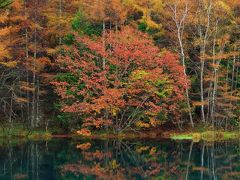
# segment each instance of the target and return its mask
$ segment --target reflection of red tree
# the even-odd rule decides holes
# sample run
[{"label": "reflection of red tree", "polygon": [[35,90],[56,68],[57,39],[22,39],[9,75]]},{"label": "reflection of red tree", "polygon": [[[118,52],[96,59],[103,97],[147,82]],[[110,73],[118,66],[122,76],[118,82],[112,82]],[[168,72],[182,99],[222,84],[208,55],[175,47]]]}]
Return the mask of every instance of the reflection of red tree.
[{"label": "reflection of red tree", "polygon": [[152,163],[151,163],[148,170],[146,170],[146,173],[149,177],[152,176],[159,174],[159,173],[161,169],[160,166],[161,168],[160,164],[159,164],[155,162],[154,162]]},{"label": "reflection of red tree", "polygon": [[124,174],[123,174],[121,169],[118,169],[118,171],[113,171],[113,170],[102,167],[98,164],[92,166],[88,166],[84,164],[81,162],[77,163],[79,164],[68,164],[63,166],[61,170],[62,174],[64,174],[68,172],[70,172],[76,175],[81,175],[79,174],[86,175],[95,176],[101,179],[124,179]]},{"label": "reflection of red tree", "polygon": [[103,153],[105,152],[99,152],[101,151],[97,150],[94,152],[82,152],[82,154],[85,160],[89,160],[89,161],[97,159],[99,160],[103,160],[105,158],[111,158],[112,156],[112,152],[107,152]]},{"label": "reflection of red tree", "polygon": [[99,164],[95,165],[96,166],[89,167],[83,164],[82,165],[80,161],[78,164],[70,164],[64,165],[62,169],[62,173],[69,172],[74,173],[76,175],[82,174],[87,175],[96,175],[100,177],[104,177],[105,175],[105,174]]},{"label": "reflection of red tree", "polygon": [[86,150],[87,150],[91,147],[91,143],[87,142],[89,143],[77,144],[76,147],[77,149]]},{"label": "reflection of red tree", "polygon": [[[159,176],[160,172],[163,173],[163,177],[178,177],[178,179],[182,179],[184,175],[185,171],[181,169],[179,165],[182,164],[180,154],[175,151],[171,152],[171,155],[174,160],[171,162],[166,163],[167,159],[164,162],[162,158],[167,158],[167,152],[159,150],[159,148],[155,146],[138,146],[140,145],[133,146],[124,142],[114,142],[114,149],[105,149],[105,151],[98,150],[98,149],[92,152],[90,148],[84,149],[84,148],[79,151],[83,160],[73,164],[67,164],[61,167],[62,176],[66,173],[72,173],[76,175],[91,176],[101,179],[133,179],[137,176],[154,178]],[[89,143],[86,143],[79,145],[85,147]]]}]

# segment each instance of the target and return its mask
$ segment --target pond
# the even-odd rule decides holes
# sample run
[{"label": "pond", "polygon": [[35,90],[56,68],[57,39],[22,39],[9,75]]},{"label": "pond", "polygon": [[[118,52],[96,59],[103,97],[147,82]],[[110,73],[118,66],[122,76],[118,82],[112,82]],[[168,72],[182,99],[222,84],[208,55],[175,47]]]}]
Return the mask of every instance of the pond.
[{"label": "pond", "polygon": [[153,140],[84,140],[62,139],[55,139],[48,141],[31,141],[9,140],[1,141],[0,150],[0,179],[28,179],[32,180],[77,179],[205,179],[240,179],[240,142],[219,142],[212,143],[200,142],[196,143],[189,141]]}]

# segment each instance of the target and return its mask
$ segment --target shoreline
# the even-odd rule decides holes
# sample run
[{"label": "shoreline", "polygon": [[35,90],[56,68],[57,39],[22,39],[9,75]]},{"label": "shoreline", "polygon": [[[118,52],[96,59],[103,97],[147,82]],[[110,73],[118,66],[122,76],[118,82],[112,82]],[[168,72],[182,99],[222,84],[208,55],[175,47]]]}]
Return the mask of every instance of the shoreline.
[{"label": "shoreline", "polygon": [[146,132],[141,134],[133,133],[129,132],[120,134],[93,134],[89,136],[84,136],[75,134],[71,137],[75,138],[79,138],[100,139],[157,139],[167,139],[171,140],[178,141],[190,140],[194,142],[205,141],[209,142],[218,141],[235,140],[240,139],[240,132],[236,131],[226,131],[226,132],[219,130],[215,130],[217,131],[208,131],[200,132],[194,131],[185,133],[183,132],[164,132],[159,134],[157,133],[150,132],[146,133]]},{"label": "shoreline", "polygon": [[187,140],[195,142],[204,141],[210,142],[217,141],[235,140],[240,139],[240,131],[236,130],[228,131],[218,130],[212,131],[214,130],[207,130],[199,131],[192,129],[188,129],[180,131],[179,129],[171,130],[170,131],[161,129],[154,129],[156,130],[134,131],[127,131],[119,133],[110,132],[93,132],[87,135],[80,135],[76,133],[62,133],[56,134],[50,131],[46,132],[47,131],[36,131],[28,132],[24,131],[12,132],[8,134],[4,133],[0,134],[0,138],[14,139],[15,138],[23,139],[36,140],[47,139],[45,140],[54,139],[64,138],[81,139],[122,139],[126,140],[135,139],[151,139],[155,140],[162,139],[167,139],[177,141],[182,141]]}]

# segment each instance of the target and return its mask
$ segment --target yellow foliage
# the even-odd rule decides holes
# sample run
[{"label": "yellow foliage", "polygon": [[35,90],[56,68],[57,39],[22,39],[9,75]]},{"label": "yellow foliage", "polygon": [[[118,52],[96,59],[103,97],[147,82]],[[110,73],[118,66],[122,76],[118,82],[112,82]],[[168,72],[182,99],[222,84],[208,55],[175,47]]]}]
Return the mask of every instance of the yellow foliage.
[{"label": "yellow foliage", "polygon": [[196,166],[192,167],[192,170],[195,171],[203,171],[207,172],[209,170],[206,168],[201,166],[197,167],[199,166],[194,167]]},{"label": "yellow foliage", "polygon": [[239,101],[240,99],[240,97],[231,95],[225,95],[224,98],[232,101]]},{"label": "yellow foliage", "polygon": [[0,62],[0,64],[6,66],[4,67],[12,68],[16,67],[17,63],[16,61],[11,61],[9,62]]},{"label": "yellow foliage", "polygon": [[146,111],[145,114],[149,116],[157,116],[158,113],[149,111]]},{"label": "yellow foliage", "polygon": [[149,74],[149,73],[143,70],[137,70],[133,72],[132,71],[131,79],[135,80],[139,80],[142,79]]},{"label": "yellow foliage", "polygon": [[231,7],[223,1],[221,0],[216,1],[216,4],[215,4],[218,9],[223,11],[228,14],[231,13]]},{"label": "yellow foliage", "polygon": [[27,84],[27,82],[20,82],[21,86],[20,84],[20,89],[23,91],[34,92],[35,90],[35,88],[34,87],[30,87],[30,84]]},{"label": "yellow foliage", "polygon": [[0,44],[0,61],[4,58],[11,58],[8,48],[2,44],[1,45],[2,41]]},{"label": "yellow foliage", "polygon": [[116,116],[119,110],[119,108],[112,108],[111,111],[112,111],[112,115],[115,116]]},{"label": "yellow foliage", "polygon": [[143,128],[149,128],[150,126],[150,124],[142,122],[143,121],[138,121],[134,124],[138,127]]},{"label": "yellow foliage", "polygon": [[192,102],[193,106],[198,106],[207,105],[208,102],[206,101],[200,102],[202,101],[194,101]]},{"label": "yellow foliage", "polygon": [[118,168],[120,166],[115,159],[111,161],[110,164],[110,165],[113,170]]},{"label": "yellow foliage", "polygon": [[141,153],[144,151],[147,151],[149,148],[149,146],[143,146],[138,148],[137,147],[136,152]]},{"label": "yellow foliage", "polygon": [[87,150],[91,147],[91,143],[87,142],[88,143],[78,144],[77,143],[76,148],[79,149],[83,150]]},{"label": "yellow foliage", "polygon": [[26,98],[18,97],[16,97],[14,98],[15,102],[20,103],[26,103],[30,101]]},{"label": "yellow foliage", "polygon": [[162,11],[163,7],[163,4],[161,0],[140,0],[142,1],[136,0],[123,0],[123,4],[134,11],[141,12],[143,15],[140,21],[143,22],[145,22],[148,26],[148,28],[157,29],[161,28],[160,27],[160,25],[152,20],[151,14],[153,13],[157,14]]},{"label": "yellow foliage", "polygon": [[55,55],[58,51],[58,49],[48,48],[47,50],[47,54],[50,55]]},{"label": "yellow foliage", "polygon": [[155,119],[156,118],[151,117],[153,118],[150,118],[149,124],[150,122],[151,126],[156,127],[156,126],[161,124],[161,122],[160,121]]},{"label": "yellow foliage", "polygon": [[212,68],[217,69],[221,66],[219,64],[215,64],[211,63],[213,64],[209,64]]},{"label": "yellow foliage", "polygon": [[149,18],[143,19],[144,23],[145,21],[146,23],[147,24],[149,28],[154,29],[158,29],[160,27],[159,24],[157,24]]},{"label": "yellow foliage", "polygon": [[192,138],[194,143],[195,142],[199,142],[201,139],[201,134],[199,133],[193,133]]},{"label": "yellow foliage", "polygon": [[218,54],[214,56],[207,56],[206,54],[205,58],[211,60],[221,60],[226,59],[227,60],[232,57],[234,56],[238,56],[239,54],[239,52],[229,52],[231,53]]},{"label": "yellow foliage", "polygon": [[215,78],[213,77],[206,77],[205,76],[204,81],[208,82],[206,81],[214,82],[215,80]]},{"label": "yellow foliage", "polygon": [[149,154],[152,155],[156,154],[157,148],[156,147],[152,147]]}]

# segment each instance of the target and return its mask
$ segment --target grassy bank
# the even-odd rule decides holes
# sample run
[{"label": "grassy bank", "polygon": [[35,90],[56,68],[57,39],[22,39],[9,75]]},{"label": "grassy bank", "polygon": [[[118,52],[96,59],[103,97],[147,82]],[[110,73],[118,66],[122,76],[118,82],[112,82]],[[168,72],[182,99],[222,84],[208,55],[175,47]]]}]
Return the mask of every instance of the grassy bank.
[{"label": "grassy bank", "polygon": [[75,138],[79,138],[85,137],[83,138],[98,139],[162,139],[183,140],[191,140],[195,142],[204,141],[218,141],[233,140],[240,139],[240,131],[236,130],[229,131],[219,130],[207,130],[212,128],[201,128],[199,127],[194,129],[190,128],[182,130],[177,129],[179,128],[169,130],[165,129],[161,129],[161,128],[142,131],[127,131],[119,133],[116,133],[109,131],[108,132],[104,131],[92,132],[90,135],[86,136],[79,135],[75,134],[72,136]]},{"label": "grassy bank", "polygon": [[29,130],[24,127],[21,125],[16,125],[12,127],[8,126],[2,126],[2,128],[0,130],[0,138],[21,138],[36,139],[48,139],[52,137],[52,134],[53,133],[40,130]]},{"label": "grassy bank", "polygon": [[240,132],[236,131],[221,131],[217,130],[219,131],[211,131],[199,132],[181,133],[176,133],[171,134],[170,138],[174,140],[191,140],[195,142],[197,142],[201,140],[206,141],[219,141],[232,140],[239,139],[240,137]]},{"label": "grassy bank", "polygon": [[40,140],[40,139],[63,138],[69,137],[76,139],[80,138],[99,139],[161,139],[184,140],[191,140],[195,142],[204,141],[216,141],[233,140],[240,139],[240,131],[236,130],[229,131],[217,130],[214,131],[212,130],[209,131],[210,127],[203,127],[199,126],[194,129],[188,128],[189,129],[180,130],[177,128],[166,129],[162,128],[133,131],[126,131],[118,133],[111,131],[104,131],[106,130],[92,132],[87,136],[79,135],[75,132],[67,134],[55,133],[58,131],[44,131],[40,129],[35,129],[29,130],[25,128],[22,124],[12,126],[1,126],[0,133],[0,139],[15,139],[13,138],[21,139]]},{"label": "grassy bank", "polygon": [[94,133],[89,136],[81,136],[75,134],[71,136],[74,138],[83,138],[81,137],[92,139],[162,139],[183,140],[191,140],[195,142],[204,141],[218,141],[233,140],[240,139],[240,132],[234,131],[230,132],[218,131],[207,131],[203,132],[190,132],[186,133],[180,132],[176,132],[164,133],[159,135],[158,133],[150,132],[137,133],[133,132],[128,132],[116,134],[117,133]]}]

